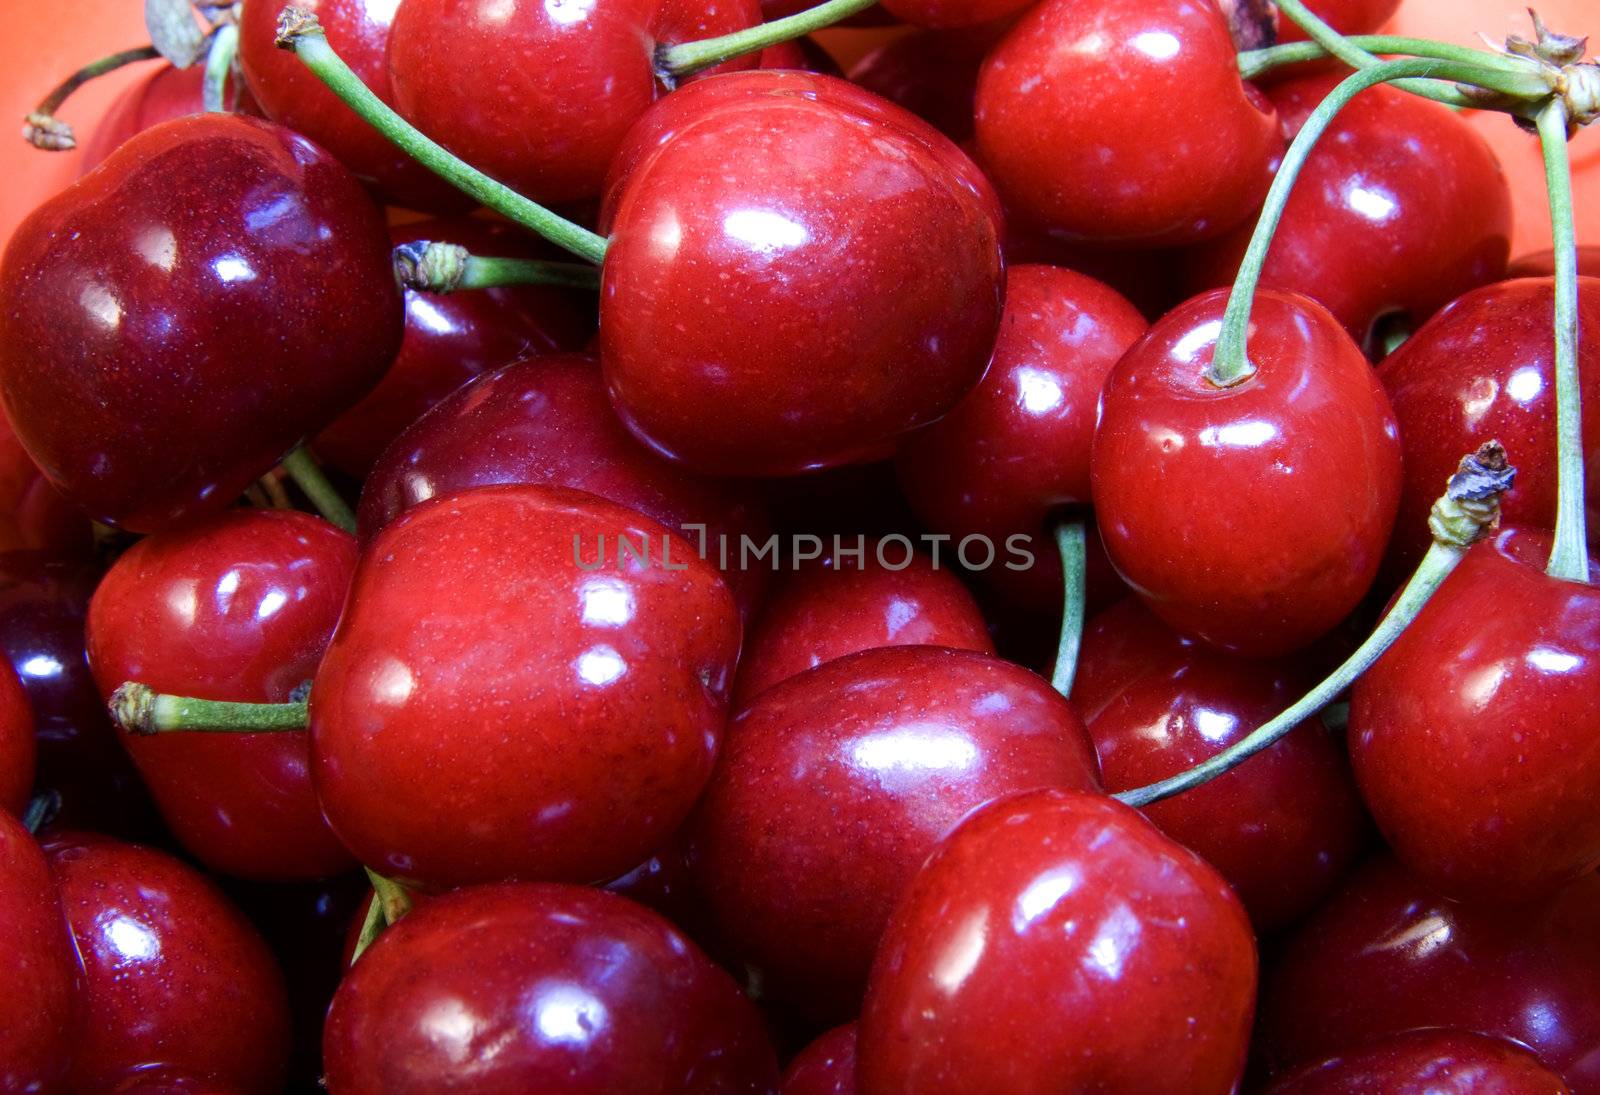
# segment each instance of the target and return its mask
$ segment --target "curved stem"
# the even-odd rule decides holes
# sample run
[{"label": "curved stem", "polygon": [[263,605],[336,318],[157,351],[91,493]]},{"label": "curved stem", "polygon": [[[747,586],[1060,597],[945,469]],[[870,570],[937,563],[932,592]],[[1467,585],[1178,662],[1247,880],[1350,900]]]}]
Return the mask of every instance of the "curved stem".
[{"label": "curved stem", "polygon": [[130,64],[159,58],[160,54],[152,44],[118,52],[90,63],[71,75],[43,98],[25,120],[23,136],[33,147],[51,151],[65,151],[76,147],[75,135],[70,125],[55,118],[54,114],[77,89],[89,81]]},{"label": "curved stem", "polygon": [[[1378,35],[1340,36],[1343,43],[1368,55],[1399,55],[1445,59],[1514,71],[1527,71],[1527,64],[1497,52],[1413,37]],[[1329,49],[1317,41],[1298,41],[1242,52],[1237,56],[1242,78],[1252,80],[1281,67],[1314,61],[1331,56]],[[1371,63],[1376,63],[1380,58],[1373,56]],[[1369,63],[1352,67],[1371,67]]]},{"label": "curved stem", "polygon": [[1085,579],[1086,531],[1083,521],[1072,521],[1058,526],[1055,531],[1055,539],[1061,562],[1064,582],[1063,616],[1057,652],[1051,679],[1052,686],[1064,697],[1069,697],[1073,686],[1083,631],[1085,608]]},{"label": "curved stem", "polygon": [[734,58],[762,50],[824,28],[870,8],[878,0],[826,0],[822,4],[786,17],[718,37],[663,47],[658,51],[656,65],[658,75],[670,86],[684,77]]},{"label": "curved stem", "polygon": [[439,241],[413,241],[395,246],[393,259],[397,279],[403,289],[442,294],[517,285],[542,285],[594,290],[599,289],[599,270],[589,265],[514,258],[471,255],[462,245]]},{"label": "curved stem", "polygon": [[331,523],[347,532],[355,533],[357,525],[354,512],[328,480],[316,460],[305,447],[301,446],[292,451],[283,461],[281,465],[322,516]]},{"label": "curved stem", "polygon": [[257,703],[210,700],[157,693],[139,682],[126,682],[113,693],[109,706],[113,719],[130,733],[141,735],[184,731],[234,733],[274,732],[304,730],[307,725],[308,706],[305,701],[282,703]]},{"label": "curved stem", "polygon": [[224,112],[228,109],[226,101],[226,86],[238,50],[239,32],[237,24],[225,23],[214,32],[207,55],[203,78],[203,99],[204,109],[209,112]]},{"label": "curved stem", "polygon": [[280,15],[278,46],[290,50],[350,108],[408,155],[471,197],[578,256],[597,265],[604,259],[606,239],[560,216],[465,163],[409,124],[369,89],[329,45],[314,14],[287,6]]},{"label": "curved stem", "polygon": [[1554,99],[1539,112],[1537,126],[1542,148],[1554,235],[1555,296],[1554,317],[1558,497],[1554,547],[1546,572],[1553,577],[1574,582],[1587,582],[1589,574],[1586,516],[1584,449],[1578,352],[1579,336],[1577,258],[1568,141],[1568,113],[1563,100]]}]

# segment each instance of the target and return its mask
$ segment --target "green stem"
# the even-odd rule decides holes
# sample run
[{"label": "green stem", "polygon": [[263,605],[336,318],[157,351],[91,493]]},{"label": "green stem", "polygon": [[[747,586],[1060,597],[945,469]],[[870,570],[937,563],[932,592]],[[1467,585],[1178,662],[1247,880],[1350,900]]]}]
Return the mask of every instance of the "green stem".
[{"label": "green stem", "polygon": [[316,460],[305,447],[301,445],[284,458],[281,465],[322,516],[331,523],[347,532],[355,533],[357,525],[354,512],[328,480]]},{"label": "green stem", "polygon": [[[1400,55],[1451,60],[1517,72],[1529,71],[1526,62],[1495,52],[1425,39],[1399,36],[1365,35],[1361,36],[1341,36],[1340,41],[1355,51],[1359,51],[1372,59],[1352,67],[1369,67],[1381,59],[1375,55]],[[1282,67],[1315,61],[1331,55],[1328,47],[1316,41],[1299,41],[1243,52],[1237,56],[1242,78],[1253,80]]]},{"label": "green stem", "polygon": [[1542,148],[1554,235],[1554,325],[1558,496],[1554,547],[1546,572],[1555,578],[1575,582],[1587,582],[1589,574],[1586,515],[1584,451],[1579,365],[1578,271],[1568,141],[1568,113],[1564,101],[1554,98],[1537,115],[1537,126]]},{"label": "green stem", "polygon": [[352,964],[358,959],[385,928],[394,924],[411,910],[412,902],[409,892],[400,884],[368,868],[364,868],[372,886],[374,895],[362,924],[352,956]]},{"label": "green stem", "polygon": [[1063,616],[1057,652],[1051,679],[1052,686],[1064,697],[1070,697],[1080,650],[1085,614],[1085,579],[1086,533],[1083,521],[1072,521],[1058,526],[1055,531],[1055,539],[1061,562],[1064,582]]},{"label": "green stem", "polygon": [[597,265],[604,259],[606,239],[541,206],[465,163],[409,124],[364,85],[327,42],[314,14],[289,6],[280,14],[278,46],[290,51],[357,114],[408,155],[473,198],[576,255]]},{"label": "green stem", "polygon": [[459,244],[440,241],[413,241],[395,246],[393,258],[397,279],[403,289],[442,294],[517,285],[542,285],[594,290],[599,289],[599,271],[591,265],[504,257],[476,256]]},{"label": "green stem", "polygon": [[657,73],[669,86],[689,75],[740,56],[756,52],[824,28],[870,8],[878,0],[826,0],[822,4],[786,17],[718,37],[664,47],[657,52]]},{"label": "green stem", "polygon": [[227,83],[238,50],[239,32],[237,24],[227,23],[220,26],[214,33],[207,55],[203,78],[203,105],[207,112],[223,112],[227,111],[226,96]]},{"label": "green stem", "polygon": [[[351,960],[352,966],[376,939],[387,925],[384,920],[381,901],[375,890],[372,899],[368,902],[366,912],[353,951]],[[369,877],[373,877],[369,870]]]},{"label": "green stem", "polygon": [[186,731],[195,732],[250,733],[304,730],[307,726],[308,706],[306,702],[266,703],[219,701],[157,693],[140,682],[126,682],[113,693],[109,705],[113,719],[131,734],[142,735]]},{"label": "green stem", "polygon": [[90,63],[71,75],[44,97],[26,119],[23,131],[24,138],[36,148],[52,151],[70,150],[76,146],[75,136],[70,125],[54,117],[55,113],[78,88],[94,79],[132,63],[160,58],[160,54],[152,44],[118,52]]}]

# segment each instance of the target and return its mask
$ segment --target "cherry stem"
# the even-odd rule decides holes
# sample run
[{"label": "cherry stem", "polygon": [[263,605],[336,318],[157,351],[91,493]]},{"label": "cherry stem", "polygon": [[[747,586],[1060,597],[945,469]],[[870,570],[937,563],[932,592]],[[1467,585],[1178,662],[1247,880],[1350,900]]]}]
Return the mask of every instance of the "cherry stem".
[{"label": "cherry stem", "polygon": [[1444,496],[1436,502],[1429,522],[1435,540],[1399,596],[1373,632],[1348,659],[1296,703],[1230,747],[1187,770],[1169,778],[1112,796],[1136,809],[1202,785],[1227,772],[1279,741],[1307,718],[1327,708],[1392,645],[1463,558],[1469,546],[1498,523],[1500,497],[1511,485],[1516,471],[1506,464],[1504,450],[1493,441],[1462,461]]},{"label": "cherry stem", "polygon": [[77,146],[72,126],[54,117],[55,113],[78,88],[94,79],[130,64],[159,58],[160,54],[152,44],[118,52],[90,63],[71,75],[47,95],[26,118],[22,132],[25,140],[36,148],[49,151],[67,151]]},{"label": "cherry stem", "polygon": [[290,6],[280,12],[277,46],[294,52],[301,62],[357,114],[408,155],[468,195],[555,244],[598,266],[603,260],[607,244],[605,238],[551,211],[465,163],[416,129],[368,89],[328,43],[315,14]]},{"label": "cherry stem", "polygon": [[441,294],[519,285],[542,285],[597,290],[599,286],[599,271],[591,265],[515,258],[476,256],[459,244],[440,241],[414,241],[395,246],[393,258],[396,277],[402,289]]},{"label": "cherry stem", "polygon": [[[1328,32],[1347,48],[1341,60],[1359,70],[1381,62],[1374,54],[1392,54],[1448,60],[1469,64],[1478,64],[1507,73],[1525,75],[1531,70],[1525,62],[1499,53],[1424,39],[1389,36],[1340,36],[1329,27]],[[1252,81],[1280,67],[1313,61],[1333,55],[1329,47],[1318,40],[1283,44],[1239,53],[1238,61],[1242,77]],[[1399,89],[1454,107],[1463,108],[1482,108],[1485,104],[1466,94],[1452,83],[1443,80],[1409,79],[1395,82]]]},{"label": "cherry stem", "polygon": [[239,32],[237,24],[225,23],[214,32],[207,56],[203,77],[203,103],[205,111],[220,113],[228,110],[226,94],[227,83],[238,50]]},{"label": "cherry stem", "polygon": [[870,8],[878,0],[826,0],[821,4],[789,16],[714,38],[660,47],[657,52],[656,67],[658,77],[670,87],[685,77],[735,58],[801,37],[811,32],[827,27]]},{"label": "cherry stem", "polygon": [[356,518],[352,509],[327,479],[317,461],[305,447],[301,445],[284,458],[281,465],[312,504],[319,514],[332,524],[349,533],[355,533],[357,526]]},{"label": "cherry stem", "polygon": [[1217,387],[1228,387],[1245,381],[1256,371],[1248,359],[1247,344],[1252,305],[1270,247],[1297,180],[1314,149],[1341,110],[1359,94],[1379,84],[1425,72],[1439,72],[1459,82],[1480,84],[1488,71],[1479,66],[1438,59],[1406,58],[1380,62],[1346,77],[1312,112],[1288,149],[1272,183],[1231,292],[1207,378]]},{"label": "cherry stem", "polygon": [[1569,115],[1564,100],[1552,99],[1537,115],[1537,127],[1543,154],[1554,238],[1554,318],[1558,499],[1553,550],[1546,570],[1550,577],[1581,583],[1588,581],[1589,567],[1586,521],[1585,477],[1579,361],[1578,272],[1568,140]]},{"label": "cherry stem", "polygon": [[285,509],[294,508],[281,480],[278,468],[259,478],[254,487],[263,494],[262,508]]},{"label": "cherry stem", "polygon": [[113,719],[131,734],[149,735],[172,732],[255,733],[305,730],[307,724],[308,706],[306,702],[262,703],[211,700],[158,693],[140,682],[127,682],[117,688],[110,699],[109,708]]},{"label": "cherry stem", "polygon": [[353,964],[387,927],[395,923],[411,910],[412,902],[409,892],[400,884],[368,868],[364,868],[373,889],[374,896],[369,905],[354,948],[351,960]]},{"label": "cherry stem", "polygon": [[1073,521],[1058,525],[1054,535],[1061,562],[1064,582],[1063,616],[1057,651],[1051,678],[1052,686],[1064,697],[1070,697],[1078,661],[1085,615],[1085,581],[1086,533],[1083,521]]}]

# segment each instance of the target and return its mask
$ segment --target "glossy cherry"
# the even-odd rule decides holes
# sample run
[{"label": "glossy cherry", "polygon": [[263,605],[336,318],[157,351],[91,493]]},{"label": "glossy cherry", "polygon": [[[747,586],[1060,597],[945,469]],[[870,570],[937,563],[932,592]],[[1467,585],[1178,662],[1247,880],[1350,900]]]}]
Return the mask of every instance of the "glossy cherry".
[{"label": "glossy cherry", "polygon": [[[804,562],[780,577],[742,650],[734,692],[735,706],[741,706],[769,687],[830,660],[863,650],[892,646],[938,646],[993,654],[993,646],[980,607],[953,571],[957,561],[948,550],[939,561],[919,551],[909,551],[898,544],[863,538],[853,542],[846,539],[837,555],[831,542],[824,545],[822,557]],[[860,547],[862,555],[845,554]]]},{"label": "glossy cherry", "polygon": [[84,968],[68,1089],[76,1091],[117,1091],[119,1083],[147,1069],[163,1068],[187,1078],[231,1086],[243,1095],[275,1095],[281,1088],[289,1048],[289,1017],[282,976],[264,942],[239,911],[200,874],[164,853],[95,836],[62,834],[44,842],[65,915]]},{"label": "glossy cherry", "polygon": [[1570,1095],[1571,1088],[1527,1050],[1507,1040],[1446,1028],[1412,1031],[1363,1045],[1300,1069],[1271,1086],[1266,1095],[1362,1095],[1380,1091],[1387,1095]]},{"label": "glossy cherry", "polygon": [[361,559],[345,612],[311,693],[311,726],[317,791],[334,832],[371,868],[426,889],[513,878],[586,881],[615,877],[658,849],[682,822],[708,777],[721,731],[740,629],[735,602],[717,572],[646,516],[581,491],[503,485],[443,496],[402,516],[374,538]]},{"label": "glossy cherry", "polygon": [[[997,205],[968,160],[925,122],[841,81],[795,72],[757,71],[703,80],[696,113],[664,99],[659,120],[646,117],[612,173],[626,179],[615,205],[601,297],[601,357],[613,403],[632,431],[652,447],[702,472],[775,476],[883,457],[905,433],[944,414],[981,378],[1000,315],[1001,273]],[[663,119],[686,117],[693,123],[663,130]]]},{"label": "glossy cherry", "polygon": [[[1328,307],[1358,343],[1368,346],[1378,320],[1399,315],[1416,327],[1456,296],[1502,277],[1510,251],[1512,211],[1510,188],[1492,150],[1477,129],[1449,108],[1382,85],[1360,94],[1339,114],[1300,174],[1263,269],[1262,286],[1307,294]],[[1291,80],[1268,89],[1287,139],[1294,138],[1311,112],[1347,72]],[[1248,225],[1189,256],[1191,291],[1231,284],[1254,226]]]},{"label": "glossy cherry", "polygon": [[853,1022],[833,1029],[818,1037],[793,1060],[783,1074],[779,1095],[854,1095],[856,1088],[855,1080],[857,1025]]},{"label": "glossy cherry", "polygon": [[850,68],[849,80],[924,119],[958,144],[970,140],[974,129],[974,104],[979,68],[998,34],[967,28],[955,31],[926,30],[896,38],[865,55]]},{"label": "glossy cherry", "polygon": [[1546,901],[1515,907],[1457,903],[1441,898],[1385,855],[1366,865],[1293,935],[1279,957],[1265,969],[1255,1051],[1267,1072],[1280,1072],[1402,1031],[1431,1026],[1456,1027],[1525,1044],[1580,1095],[1600,1092],[1600,1061],[1593,1049],[1600,1041],[1600,1003],[1593,988],[1600,977],[1600,877],[1589,874]]},{"label": "glossy cherry", "polygon": [[[1502,500],[1502,518],[1508,523],[1551,529],[1555,519],[1557,495],[1553,321],[1553,281],[1541,278],[1505,282],[1473,291],[1447,307],[1381,364],[1378,374],[1388,392],[1399,424],[1404,451],[1404,482],[1396,531],[1389,549],[1388,568],[1397,579],[1420,558],[1430,541],[1425,524],[1432,502],[1462,456],[1487,440],[1500,440],[1517,468],[1516,485]],[[1591,541],[1600,536],[1600,279],[1582,278],[1579,283],[1579,364],[1584,423],[1588,516]]]},{"label": "glossy cherry", "polygon": [[1215,236],[1247,220],[1265,195],[1283,142],[1271,103],[1241,80],[1227,23],[1216,4],[1173,0],[1105,0],[1091,5],[1074,0],[1046,0],[1027,12],[990,53],[979,77],[975,113],[978,156],[1008,204],[1026,218],[1080,239],[1146,244],[1186,243]]},{"label": "glossy cherry", "polygon": [[1098,788],[1094,753],[1071,706],[1039,676],[988,655],[930,647],[892,647],[842,657],[768,689],[730,723],[723,753],[689,828],[692,867],[717,929],[768,996],[793,1006],[816,1021],[836,1022],[855,1014],[884,922],[925,857],[967,812],[1003,794],[1041,787]]},{"label": "glossy cherry", "polygon": [[[119,96],[98,123],[83,146],[79,173],[86,174],[101,163],[126,140],[157,124],[203,111],[204,64],[196,64],[182,70],[164,63]],[[231,110],[260,117],[260,107],[241,82],[231,81],[227,89]]]},{"label": "glossy cherry", "polygon": [[[311,515],[289,510],[239,509],[142,539],[121,556],[104,577],[91,602],[87,630],[89,657],[102,697],[133,680],[161,693],[217,700],[285,703],[313,677],[337,622],[356,565],[355,538]],[[351,870],[355,863],[324,822],[311,781],[309,736],[303,732],[247,733],[180,733],[122,736],[170,829],[188,851],[213,871],[255,879],[285,881],[316,879]]]},{"label": "glossy cherry", "polygon": [[1376,574],[1396,513],[1401,481],[1400,444],[1393,412],[1369,364],[1327,311],[1308,298],[1265,290],[1255,298],[1249,348],[1254,375],[1227,388],[1207,378],[1227,294],[1203,294],[1168,315],[1114,367],[1105,385],[1093,450],[1093,498],[1105,548],[1122,577],[1169,625],[1229,652],[1255,656],[1278,655],[1304,646],[1328,631],[1357,605]]},{"label": "glossy cherry", "polygon": [[33,786],[36,762],[35,720],[28,696],[16,674],[8,665],[0,664],[0,809],[19,816],[27,805]]},{"label": "glossy cherry", "polygon": [[525,884],[469,888],[431,900],[385,931],[350,971],[330,1007],[324,1045],[329,1095],[404,1095],[623,1092],[767,1092],[776,1085],[776,1065],[758,1015],[730,979],[685,938],[654,913],[614,895],[570,886]]},{"label": "glossy cherry", "polygon": [[131,139],[98,169],[34,211],[13,236],[0,269],[0,398],[19,438],[49,478],[95,517],[139,531],[152,531],[186,516],[226,506],[309,433],[319,429],[373,386],[394,358],[401,332],[401,311],[381,215],[348,172],[309,142],[278,126],[232,115],[209,114],[164,123]]},{"label": "glossy cherry", "polygon": [[1243,1068],[1256,987],[1256,953],[1247,915],[1221,878],[1199,858],[1166,838],[1138,814],[1103,796],[1045,789],[1004,799],[971,815],[929,860],[895,910],[873,968],[859,1030],[857,1079],[863,1095],[894,1092],[1052,1091],[1163,1092],[1224,1095],[1234,1090]]},{"label": "glossy cherry", "polygon": [[771,578],[770,565],[741,566],[740,549],[743,536],[759,546],[771,535],[765,506],[749,487],[687,475],[639,444],[619,423],[607,399],[600,370],[593,358],[571,354],[539,357],[516,363],[461,389],[400,435],[374,467],[363,491],[359,513],[361,535],[368,541],[402,513],[436,496],[470,488],[500,484],[550,485],[586,491],[643,513],[685,538],[681,549],[720,564],[725,550],[730,564],[723,571],[744,613],[752,613]]},{"label": "glossy cherry", "polygon": [[0,953],[0,981],[6,988],[0,995],[0,1089],[8,1093],[60,1091],[73,1049],[79,969],[46,859],[33,838],[17,819],[0,810],[0,922],[5,925],[7,941]]},{"label": "glossy cherry", "polygon": [[0,552],[37,551],[60,557],[82,558],[92,553],[93,537],[90,520],[66,499],[43,475],[27,454],[8,424],[0,415]]},{"label": "glossy cherry", "polygon": [[[405,291],[406,328],[398,356],[376,388],[316,436],[317,455],[358,480],[365,478],[384,449],[405,429],[446,396],[474,378],[527,356],[580,349],[594,336],[594,294],[548,286],[509,286],[444,295]],[[391,227],[392,242],[439,241],[462,245],[476,255],[537,258],[549,251],[532,247],[526,235],[503,225],[470,217],[409,222]]]}]

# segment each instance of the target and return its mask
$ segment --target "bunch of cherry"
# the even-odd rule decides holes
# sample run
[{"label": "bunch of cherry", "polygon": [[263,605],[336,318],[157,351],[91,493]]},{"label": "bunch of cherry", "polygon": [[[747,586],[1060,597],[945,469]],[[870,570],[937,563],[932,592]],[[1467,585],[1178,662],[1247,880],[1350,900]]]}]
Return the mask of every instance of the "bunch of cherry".
[{"label": "bunch of cherry", "polygon": [[[711,1093],[1600,1093],[1600,593],[1588,551],[1600,496],[1600,255],[1574,245],[1565,142],[1600,114],[1600,73],[1579,41],[1545,28],[1493,50],[1374,35],[1398,0],[830,0],[814,8],[752,0],[247,0],[231,7],[150,0],[151,44],[87,66],[44,100],[24,131],[42,149],[77,143],[59,111],[76,85],[126,62],[165,59],[91,135],[87,173],[18,228],[0,267],[0,734],[0,1092],[89,1093]],[[1510,263],[1511,198],[1497,162],[1458,109],[1501,110],[1540,141],[1549,171],[1554,250]],[[839,21],[914,25],[844,75],[809,33]]]}]

